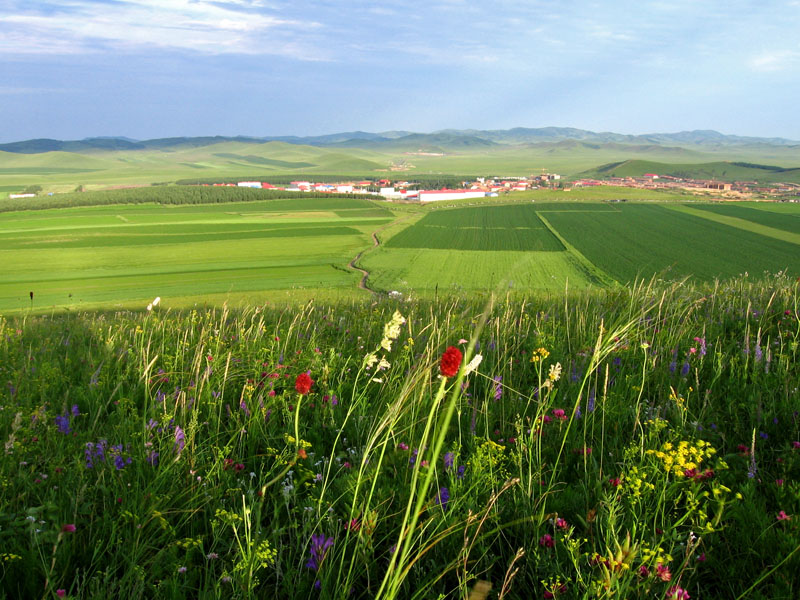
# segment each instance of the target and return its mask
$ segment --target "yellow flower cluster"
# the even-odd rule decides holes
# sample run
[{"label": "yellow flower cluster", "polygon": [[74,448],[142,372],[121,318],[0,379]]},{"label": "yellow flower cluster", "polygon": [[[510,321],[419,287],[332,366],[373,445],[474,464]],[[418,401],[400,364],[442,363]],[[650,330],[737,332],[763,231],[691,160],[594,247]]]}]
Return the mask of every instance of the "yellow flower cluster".
[{"label": "yellow flower cluster", "polygon": [[504,453],[505,447],[491,440],[487,440],[481,444],[474,455],[469,461],[471,470],[479,471],[482,470],[491,471],[498,475],[497,480],[502,481],[506,479],[508,475],[507,471],[504,466]]},{"label": "yellow flower cluster", "polygon": [[650,454],[661,460],[666,471],[682,478],[686,470],[694,469],[698,469],[704,460],[714,455],[716,451],[709,443],[703,440],[697,440],[694,444],[685,440],[681,440],[675,447],[670,441],[663,444],[660,450],[647,450],[647,454]]},{"label": "yellow flower cluster", "polygon": [[227,511],[223,509],[216,509],[215,513],[215,517],[216,521],[222,524],[233,525],[243,521],[242,517],[236,513]]},{"label": "yellow flower cluster", "polygon": [[641,557],[643,564],[649,565],[664,564],[668,564],[673,561],[673,557],[669,554],[664,552],[663,547],[659,546],[656,549],[652,549],[643,544],[641,550]]},{"label": "yellow flower cluster", "polygon": [[202,537],[196,538],[186,538],[181,540],[177,540],[175,543],[178,547],[188,550],[194,548],[198,548],[202,547]]},{"label": "yellow flower cluster", "polygon": [[11,553],[0,553],[0,559],[4,562],[9,561],[20,560],[22,556]]},{"label": "yellow flower cluster", "polygon": [[540,347],[533,352],[530,362],[535,363],[540,361],[546,358],[550,355],[549,351],[542,347]]},{"label": "yellow flower cluster", "polygon": [[648,473],[644,472],[640,473],[638,468],[634,466],[635,467],[631,467],[630,471],[622,477],[622,487],[625,492],[635,497],[641,497],[643,492],[654,491],[655,487],[653,483],[646,481]]},{"label": "yellow flower cluster", "polygon": [[274,565],[277,555],[277,551],[271,547],[268,541],[264,539],[258,546],[256,550],[256,556],[262,569]]}]

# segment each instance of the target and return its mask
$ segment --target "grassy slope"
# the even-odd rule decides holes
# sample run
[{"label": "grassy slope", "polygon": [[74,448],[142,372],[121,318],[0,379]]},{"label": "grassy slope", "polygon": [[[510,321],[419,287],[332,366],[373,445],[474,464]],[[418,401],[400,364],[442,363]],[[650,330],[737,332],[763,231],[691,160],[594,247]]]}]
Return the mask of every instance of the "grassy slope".
[{"label": "grassy slope", "polygon": [[721,162],[723,161],[694,164],[690,163],[677,163],[657,162],[642,160],[627,160],[619,164],[614,163],[595,168],[583,173],[588,177],[605,177],[609,176],[624,177],[639,177],[649,173],[653,173],[683,178],[706,179],[729,181],[757,181],[762,183],[779,182],[800,182],[800,169],[782,169],[758,168],[747,163]]},{"label": "grassy slope", "polygon": [[4,278],[0,285],[0,310],[7,311],[27,307],[29,290],[35,292],[36,305],[64,307],[139,301],[144,302],[156,296],[185,297],[306,288],[355,288],[356,276],[345,268],[349,260],[369,243],[369,232],[389,220],[385,209],[360,207],[352,209],[292,212],[279,202],[192,206],[117,206],[10,213],[0,216],[0,259],[4,266]]},{"label": "grassy slope", "polygon": [[[240,142],[223,142],[200,147],[179,146],[147,150],[94,152],[88,153],[52,152],[33,155],[0,152],[0,188],[20,189],[32,184],[42,185],[48,191],[64,192],[83,184],[89,188],[113,185],[140,185],[188,178],[239,177],[266,177],[271,174],[340,174],[345,177],[384,174],[402,178],[416,174],[508,175],[527,175],[550,171],[573,176],[602,164],[638,159],[688,165],[722,160],[755,162],[790,167],[800,165],[800,149],[772,147],[713,148],[697,147],[676,150],[669,148],[570,143],[514,146],[504,145],[444,149],[445,156],[418,156],[408,153],[408,148],[325,148],[274,142],[251,144]],[[390,164],[406,164],[408,171],[388,172]]]}]

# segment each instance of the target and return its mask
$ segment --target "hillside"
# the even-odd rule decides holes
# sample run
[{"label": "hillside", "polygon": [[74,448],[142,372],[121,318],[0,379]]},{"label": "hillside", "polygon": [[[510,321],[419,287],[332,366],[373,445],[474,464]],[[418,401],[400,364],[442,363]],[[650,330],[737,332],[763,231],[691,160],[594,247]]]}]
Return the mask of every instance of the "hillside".
[{"label": "hillside", "polygon": [[581,176],[594,178],[615,177],[640,177],[650,173],[688,179],[710,179],[722,181],[756,181],[760,183],[772,183],[781,182],[800,183],[800,168],[784,168],[776,166],[741,162],[729,162],[725,161],[695,164],[675,164],[649,161],[637,159],[608,164],[583,172]]}]

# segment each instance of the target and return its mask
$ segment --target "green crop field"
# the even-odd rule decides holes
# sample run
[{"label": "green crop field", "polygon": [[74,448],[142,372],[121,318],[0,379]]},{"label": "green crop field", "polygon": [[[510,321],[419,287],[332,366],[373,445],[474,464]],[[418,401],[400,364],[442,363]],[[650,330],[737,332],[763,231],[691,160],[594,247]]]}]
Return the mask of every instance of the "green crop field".
[{"label": "green crop field", "polygon": [[568,240],[590,261],[619,282],[629,282],[638,277],[648,277],[657,273],[671,279],[690,276],[703,280],[729,277],[746,272],[755,273],[788,269],[792,272],[800,272],[800,246],[655,205],[620,205],[616,212],[570,213],[551,210],[544,206],[537,207],[556,230]]},{"label": "green crop field", "polygon": [[0,284],[0,311],[11,311],[30,306],[29,292],[34,292],[36,307],[114,306],[123,303],[143,306],[158,295],[176,300],[222,302],[225,298],[262,297],[265,291],[311,289],[354,291],[359,276],[346,265],[369,241],[370,232],[393,217],[389,211],[366,200],[343,198],[299,198],[290,200],[179,206],[148,204],[69,208],[0,214],[0,256],[4,276]]},{"label": "green crop field", "polygon": [[782,213],[761,209],[765,205],[748,206],[725,204],[715,204],[713,205],[698,205],[697,208],[717,214],[727,216],[734,217],[762,225],[794,233],[800,234],[800,208]]},{"label": "green crop field", "polygon": [[[158,295],[170,299],[171,305],[269,299],[279,294],[308,298],[340,293],[352,298],[370,293],[357,288],[362,275],[347,265],[358,256],[356,265],[367,272],[367,286],[374,291],[428,294],[434,291],[512,289],[516,291],[576,289],[614,285],[653,276],[675,279],[690,276],[699,281],[767,271],[800,272],[800,207],[757,204],[738,206],[672,202],[607,202],[622,190],[601,189],[593,202],[591,190],[521,194],[475,202],[475,206],[437,204],[433,206],[392,205],[355,197],[309,196],[281,197],[280,193],[234,188],[161,186],[138,189],[58,195],[21,204],[38,210],[10,211],[20,203],[0,206],[0,256],[5,270],[0,286],[0,311],[11,312],[31,308],[29,293],[34,292],[33,308],[143,306]],[[377,234],[381,244],[374,248],[372,234]]]}]

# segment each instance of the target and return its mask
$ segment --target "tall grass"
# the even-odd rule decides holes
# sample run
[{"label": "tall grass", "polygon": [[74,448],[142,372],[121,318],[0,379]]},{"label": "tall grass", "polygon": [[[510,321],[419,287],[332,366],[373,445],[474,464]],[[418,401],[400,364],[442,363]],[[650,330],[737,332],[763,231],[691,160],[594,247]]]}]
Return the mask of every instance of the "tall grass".
[{"label": "tall grass", "polygon": [[[756,280],[741,278],[707,287],[653,281],[611,291],[478,301],[463,297],[410,303],[382,300],[370,304],[178,311],[99,313],[0,319],[0,432],[4,445],[0,468],[0,596],[10,598],[190,597],[391,598],[681,598],[794,598],[800,594],[795,574],[800,566],[800,446],[797,354],[800,329],[797,283],[780,274]],[[439,359],[447,346],[458,346],[464,354],[461,371],[453,377],[441,377]],[[294,382],[302,372],[314,380],[309,394]],[[482,360],[471,373],[464,366],[479,354]]]}]

